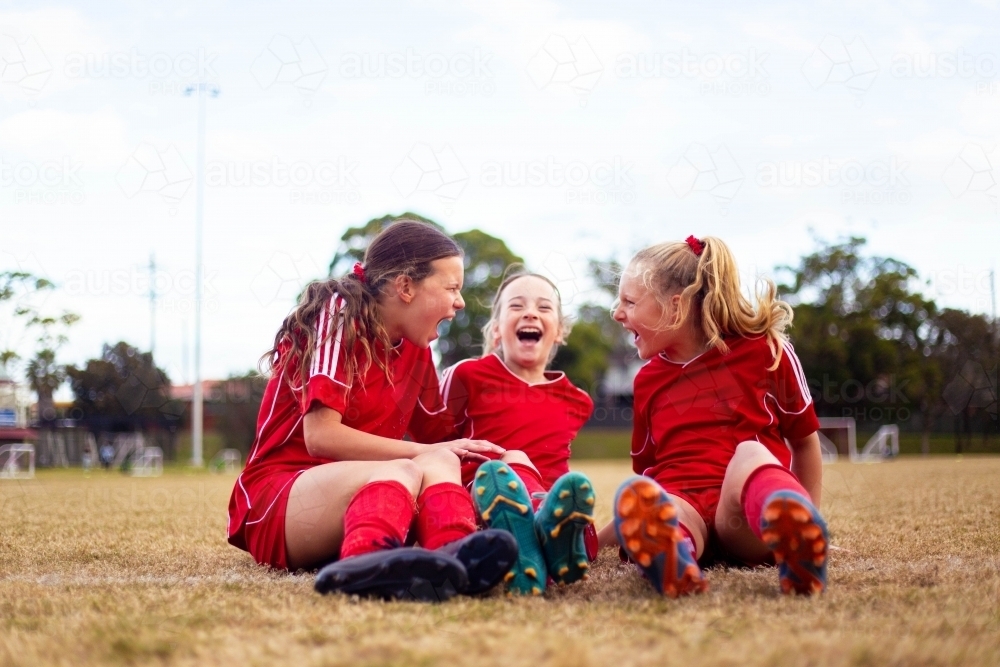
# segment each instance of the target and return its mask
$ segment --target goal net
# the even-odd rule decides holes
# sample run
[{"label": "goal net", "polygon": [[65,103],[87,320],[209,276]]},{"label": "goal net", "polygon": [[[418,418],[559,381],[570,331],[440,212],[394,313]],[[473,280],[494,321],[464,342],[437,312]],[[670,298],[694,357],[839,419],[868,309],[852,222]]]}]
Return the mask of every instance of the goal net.
[{"label": "goal net", "polygon": [[25,443],[3,445],[0,449],[0,479],[33,479],[35,474],[35,449],[33,445]]}]

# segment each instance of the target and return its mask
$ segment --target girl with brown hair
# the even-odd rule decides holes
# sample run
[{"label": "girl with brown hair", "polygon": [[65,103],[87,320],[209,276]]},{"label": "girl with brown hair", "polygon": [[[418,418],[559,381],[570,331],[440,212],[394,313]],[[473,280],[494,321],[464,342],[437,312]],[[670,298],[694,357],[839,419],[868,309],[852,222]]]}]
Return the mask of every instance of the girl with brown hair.
[{"label": "girl with brown hair", "polygon": [[[455,431],[441,400],[429,345],[437,336],[437,326],[465,306],[461,296],[464,268],[461,248],[439,229],[421,222],[400,219],[384,229],[371,243],[362,262],[343,278],[312,282],[276,334],[273,348],[262,358],[270,376],[259,414],[256,439],[232,494],[229,509],[229,542],[248,551],[258,563],[292,570],[329,564],[315,580],[319,592],[338,591],[391,598],[444,599],[458,592],[478,593],[496,584],[513,563],[517,549],[511,537],[498,531],[476,532],[475,511],[467,491],[461,485],[460,460],[484,460],[505,450],[483,440],[453,439]],[[411,523],[420,549],[408,547]]]}]

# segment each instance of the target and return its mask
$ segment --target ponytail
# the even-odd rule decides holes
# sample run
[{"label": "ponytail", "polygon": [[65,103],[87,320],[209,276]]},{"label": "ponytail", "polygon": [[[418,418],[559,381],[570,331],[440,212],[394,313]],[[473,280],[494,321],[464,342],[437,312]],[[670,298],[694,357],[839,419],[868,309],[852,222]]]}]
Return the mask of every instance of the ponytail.
[{"label": "ponytail", "polygon": [[[295,361],[287,381],[294,387],[304,387],[308,381],[315,350],[335,335],[339,327],[335,324],[329,327],[322,340],[318,340],[317,324],[324,309],[328,309],[335,294],[339,297],[336,317],[343,319],[343,335],[341,344],[345,350],[354,352],[345,355],[346,384],[350,387],[355,377],[366,374],[373,362],[383,371],[390,382],[389,359],[392,343],[380,315],[379,298],[396,276],[405,275],[418,284],[433,272],[432,261],[464,254],[457,243],[433,225],[408,219],[400,219],[383,228],[366,250],[364,263],[342,278],[315,281],[307,285],[295,309],[284,320],[275,337],[272,348],[260,358],[261,371],[285,370],[288,362]],[[376,342],[383,352],[381,356],[376,354]]]},{"label": "ponytail", "polygon": [[691,237],[687,242],[670,242],[649,247],[637,253],[632,262],[641,273],[644,284],[663,306],[675,294],[680,294],[677,323],[670,325],[663,323],[666,328],[677,328],[691,316],[695,316],[708,345],[727,353],[726,336],[753,336],[766,335],[774,361],[770,371],[778,367],[782,353],[782,342],[788,339],[786,332],[792,323],[793,311],[787,303],[778,299],[776,285],[769,279],[761,279],[752,301],[743,294],[737,265],[731,251],[722,240],[715,237],[707,237],[700,241]]}]

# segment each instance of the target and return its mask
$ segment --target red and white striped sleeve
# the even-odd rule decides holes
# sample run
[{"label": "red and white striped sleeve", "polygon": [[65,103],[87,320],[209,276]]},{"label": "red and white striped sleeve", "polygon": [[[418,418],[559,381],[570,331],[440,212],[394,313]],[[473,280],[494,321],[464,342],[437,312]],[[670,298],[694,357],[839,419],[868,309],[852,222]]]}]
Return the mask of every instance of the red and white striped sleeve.
[{"label": "red and white striped sleeve", "polygon": [[818,430],[819,424],[814,410],[813,401],[803,367],[790,342],[782,342],[782,356],[777,369],[772,372],[771,388],[778,408],[777,414],[782,436],[789,439],[802,438]]},{"label": "red and white striped sleeve", "polygon": [[335,293],[320,313],[315,326],[315,339],[303,403],[303,413],[308,412],[317,404],[337,411],[342,414],[346,411],[350,387],[346,382],[346,356],[348,352],[343,347],[343,333],[344,319],[340,313],[345,301]]}]

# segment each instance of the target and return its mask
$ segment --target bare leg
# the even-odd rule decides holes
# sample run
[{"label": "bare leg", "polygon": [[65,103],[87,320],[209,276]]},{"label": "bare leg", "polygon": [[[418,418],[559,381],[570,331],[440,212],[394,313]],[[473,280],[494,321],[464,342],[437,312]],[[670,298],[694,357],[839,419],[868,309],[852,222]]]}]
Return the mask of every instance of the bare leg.
[{"label": "bare leg", "polygon": [[537,469],[526,454],[522,451],[516,450],[507,450],[500,458],[500,460],[506,463],[523,465],[534,469],[537,473]]},{"label": "bare leg", "polygon": [[444,449],[437,449],[417,456],[412,460],[422,474],[422,481],[419,492],[433,485],[447,482],[462,485],[460,458],[451,451]]},{"label": "bare leg", "polygon": [[291,570],[315,565],[330,559],[338,553],[344,537],[344,514],[352,498],[363,485],[375,481],[398,481],[415,496],[420,487],[422,474],[420,468],[407,458],[389,461],[355,461],[335,462],[311,468],[298,477],[290,490],[285,519],[285,536],[288,565]]},{"label": "bare leg", "polygon": [[770,554],[770,550],[752,531],[747,522],[741,501],[741,493],[748,478],[756,469],[764,465],[781,464],[764,445],[755,441],[747,441],[739,444],[733,457],[727,467],[722,487],[720,500],[715,523],[716,530],[723,545],[730,554],[749,563],[760,562]]}]

